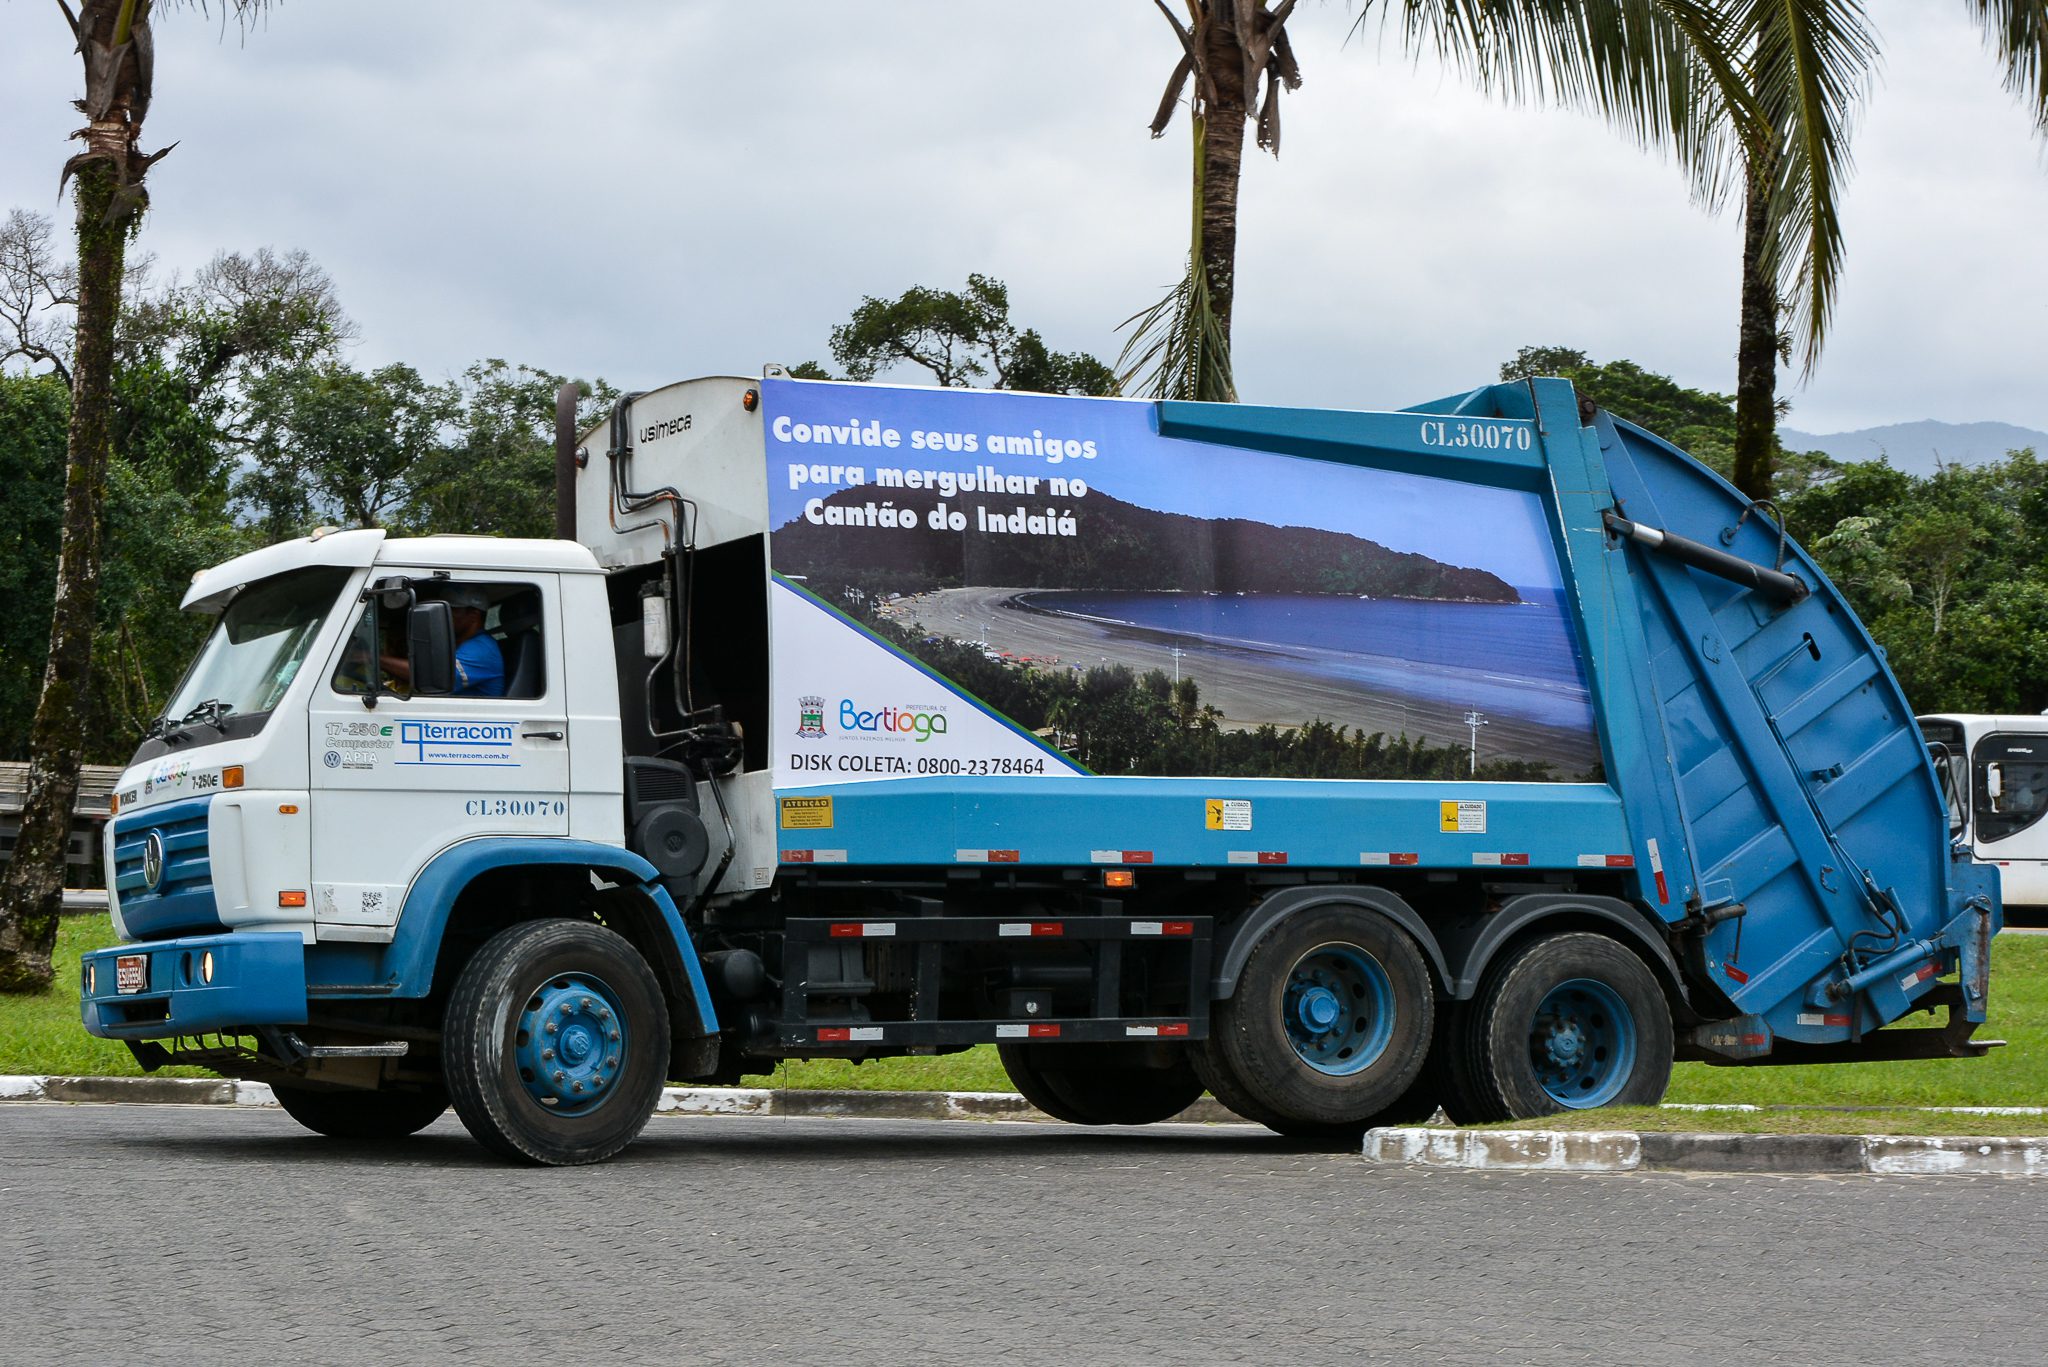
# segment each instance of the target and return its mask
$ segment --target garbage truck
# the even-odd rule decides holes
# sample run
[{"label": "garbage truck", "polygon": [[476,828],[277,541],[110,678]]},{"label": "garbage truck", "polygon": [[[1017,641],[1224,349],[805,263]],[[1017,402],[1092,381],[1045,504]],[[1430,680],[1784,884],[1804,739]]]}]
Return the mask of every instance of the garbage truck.
[{"label": "garbage truck", "polygon": [[556,539],[324,530],[200,572],[183,600],[213,628],[121,780],[104,850],[118,944],[82,961],[85,1028],[128,1045],[144,1068],[185,1063],[268,1084],[293,1117],[320,1134],[372,1141],[416,1133],[451,1105],[476,1140],[510,1161],[570,1165],[613,1156],[640,1133],[670,1082],[729,1084],[786,1060],[942,1055],[993,1044],[1019,1093],[1072,1124],[1142,1124],[1174,1117],[1203,1094],[1287,1135],[1339,1137],[1435,1112],[1473,1122],[1659,1099],[1676,1058],[1740,1066],[1982,1055],[1990,941],[2001,921],[1997,875],[1952,844],[1936,770],[1882,651],[1779,521],[1695,460],[1550,379],[1496,384],[1399,412],[1329,411],[803,381],[771,369],[628,395],[590,431],[559,416]]}]

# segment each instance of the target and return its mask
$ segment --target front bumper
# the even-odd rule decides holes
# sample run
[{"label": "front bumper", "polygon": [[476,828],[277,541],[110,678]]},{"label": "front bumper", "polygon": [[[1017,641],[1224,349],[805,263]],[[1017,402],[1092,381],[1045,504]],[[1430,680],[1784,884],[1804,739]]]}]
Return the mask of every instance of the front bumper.
[{"label": "front bumper", "polygon": [[[216,1032],[237,1033],[252,1026],[302,1024],[308,1019],[304,942],[297,932],[234,932],[124,945],[84,955],[81,970],[81,1012],[86,1031],[102,1038],[141,1040]],[[147,955],[148,969],[144,990],[122,994],[118,989],[117,958]],[[213,970],[210,982],[203,971],[206,955],[211,953]]]}]

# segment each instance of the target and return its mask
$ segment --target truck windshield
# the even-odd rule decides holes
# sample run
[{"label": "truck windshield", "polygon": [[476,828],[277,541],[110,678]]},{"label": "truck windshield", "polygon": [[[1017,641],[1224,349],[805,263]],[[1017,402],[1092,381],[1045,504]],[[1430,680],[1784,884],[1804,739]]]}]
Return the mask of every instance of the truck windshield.
[{"label": "truck windshield", "polygon": [[165,710],[158,726],[167,733],[207,723],[221,731],[225,718],[248,719],[270,712],[288,690],[350,573],[347,569],[320,567],[293,571],[248,585],[229,603]]}]

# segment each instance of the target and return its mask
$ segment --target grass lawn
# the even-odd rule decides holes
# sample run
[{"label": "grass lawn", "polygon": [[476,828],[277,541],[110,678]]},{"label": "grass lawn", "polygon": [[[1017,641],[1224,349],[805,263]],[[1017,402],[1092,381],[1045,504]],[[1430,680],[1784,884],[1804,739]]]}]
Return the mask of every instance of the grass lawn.
[{"label": "grass lawn", "polygon": [[[1878,1116],[1817,1107],[2048,1106],[2048,936],[2004,936],[1994,944],[1990,1021],[1979,1035],[2010,1041],[1985,1059],[1763,1068],[1722,1068],[1684,1063],[1675,1068],[1668,1101],[1802,1108],[1794,1112],[1601,1111],[1597,1118],[1575,1117],[1561,1123],[1587,1127],[1736,1130],[1811,1127],[1824,1131],[1898,1130],[1909,1116],[1880,1123]],[[57,980],[51,992],[34,998],[0,996],[0,1073],[130,1075],[140,1072],[123,1046],[87,1036],[79,1022],[77,996],[79,955],[114,942],[108,916],[65,917],[57,950]],[[1012,1091],[991,1045],[944,1057],[889,1059],[857,1064],[828,1059],[780,1064],[772,1073],[746,1079],[746,1085],[816,1089]],[[1932,1133],[1988,1125],[2009,1134],[2015,1125],[2048,1132],[2048,1125],[2031,1120],[1934,1116]],[[1918,1016],[1905,1023],[1931,1023],[1932,1017]],[[200,1070],[166,1070],[204,1076]]]}]

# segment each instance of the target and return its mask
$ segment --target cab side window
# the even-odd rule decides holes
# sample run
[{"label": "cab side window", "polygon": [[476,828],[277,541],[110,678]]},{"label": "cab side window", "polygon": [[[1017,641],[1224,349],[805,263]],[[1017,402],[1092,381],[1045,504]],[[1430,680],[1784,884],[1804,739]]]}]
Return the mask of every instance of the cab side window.
[{"label": "cab side window", "polygon": [[[541,589],[532,584],[457,582],[445,586],[421,586],[420,597],[448,600],[455,629],[455,688],[450,698],[539,699],[546,691]],[[405,696],[411,692],[404,612],[383,609],[373,601],[365,603],[348,637],[330,684],[336,693],[359,695],[373,691]]]},{"label": "cab side window", "polygon": [[1980,842],[2001,840],[2036,824],[2048,813],[2048,736],[1992,735],[1978,743],[1972,757],[1977,838]]}]

